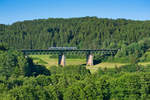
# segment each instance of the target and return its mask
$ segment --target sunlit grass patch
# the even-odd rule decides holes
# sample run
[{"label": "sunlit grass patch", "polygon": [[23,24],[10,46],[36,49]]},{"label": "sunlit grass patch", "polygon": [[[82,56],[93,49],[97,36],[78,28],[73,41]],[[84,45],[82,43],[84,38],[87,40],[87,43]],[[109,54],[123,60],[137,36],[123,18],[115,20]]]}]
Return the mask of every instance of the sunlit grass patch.
[{"label": "sunlit grass patch", "polygon": [[[56,54],[56,58],[52,57],[52,59],[50,55],[30,55],[31,58],[33,58],[33,60],[35,63],[43,65],[47,67],[48,68],[52,66],[57,66],[58,64],[58,57]],[[82,65],[86,63],[85,59],[73,58],[66,58],[66,63],[67,67],[69,65]]]},{"label": "sunlit grass patch", "polygon": [[89,70],[93,73],[97,71],[99,67],[100,68],[111,68],[120,67],[124,65],[127,65],[129,63],[114,63],[110,62],[112,63],[107,62],[103,62],[101,63],[100,63],[96,65],[91,66],[87,66],[87,69],[91,69]]}]

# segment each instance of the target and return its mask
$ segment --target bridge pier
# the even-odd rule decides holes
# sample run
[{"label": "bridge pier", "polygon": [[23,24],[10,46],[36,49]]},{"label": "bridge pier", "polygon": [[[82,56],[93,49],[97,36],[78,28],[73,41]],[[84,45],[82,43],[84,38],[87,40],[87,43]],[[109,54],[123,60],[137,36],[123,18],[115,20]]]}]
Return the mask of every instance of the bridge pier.
[{"label": "bridge pier", "polygon": [[64,54],[60,54],[58,58],[58,65],[60,65],[64,67],[66,64],[66,59]]},{"label": "bridge pier", "polygon": [[92,66],[93,64],[93,55],[92,54],[88,54],[86,58],[86,65],[88,66]]}]

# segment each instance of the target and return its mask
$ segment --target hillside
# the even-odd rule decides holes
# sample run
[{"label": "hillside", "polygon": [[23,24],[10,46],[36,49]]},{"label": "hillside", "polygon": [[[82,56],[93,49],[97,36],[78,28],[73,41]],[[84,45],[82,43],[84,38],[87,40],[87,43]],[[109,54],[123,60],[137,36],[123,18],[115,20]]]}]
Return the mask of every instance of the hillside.
[{"label": "hillside", "polygon": [[80,18],[71,18],[67,19],[57,18],[42,19],[27,21],[13,23],[12,25],[6,25],[0,24],[0,41],[7,44],[10,48],[11,47],[19,49],[46,49],[50,46],[75,46],[79,48],[90,48],[94,49],[101,48],[121,48],[122,45],[128,45],[135,42],[135,43],[140,40],[141,40],[146,37],[150,37],[150,21],[137,21],[122,19],[118,19],[116,20],[112,19],[108,19],[93,17],[84,17]]}]

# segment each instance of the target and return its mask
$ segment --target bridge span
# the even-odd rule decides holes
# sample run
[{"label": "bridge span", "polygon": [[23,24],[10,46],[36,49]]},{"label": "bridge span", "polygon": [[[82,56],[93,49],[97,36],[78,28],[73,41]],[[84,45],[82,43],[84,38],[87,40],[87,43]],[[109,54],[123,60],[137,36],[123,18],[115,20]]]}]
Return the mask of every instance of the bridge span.
[{"label": "bridge span", "polygon": [[93,64],[93,58],[95,54],[104,54],[115,55],[117,53],[118,49],[94,49],[96,50],[92,49],[83,49],[67,50],[58,50],[42,49],[24,49],[20,50],[25,54],[23,55],[45,55],[54,54],[58,55],[58,65],[65,66],[66,64],[66,56],[64,55],[71,54],[86,55],[86,64],[90,66],[94,65]]}]

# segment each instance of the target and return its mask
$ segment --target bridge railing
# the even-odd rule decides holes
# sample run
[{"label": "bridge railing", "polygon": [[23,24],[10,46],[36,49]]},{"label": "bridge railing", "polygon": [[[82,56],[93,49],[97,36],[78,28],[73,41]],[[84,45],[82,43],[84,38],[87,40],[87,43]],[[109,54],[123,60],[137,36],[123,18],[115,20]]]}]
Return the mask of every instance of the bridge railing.
[{"label": "bridge railing", "polygon": [[86,54],[90,53],[95,54],[113,54],[117,53],[118,50],[116,49],[94,49],[96,50],[90,49],[84,49],[78,50],[80,49],[74,50],[56,50],[42,49],[24,49],[20,50],[25,54],[27,55],[30,54],[39,54],[37,55],[44,54],[63,54],[61,53],[66,54]]}]

